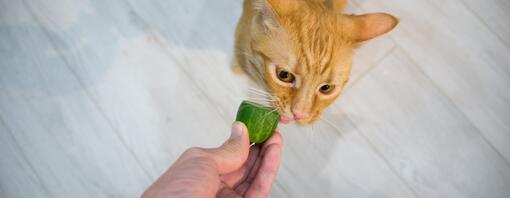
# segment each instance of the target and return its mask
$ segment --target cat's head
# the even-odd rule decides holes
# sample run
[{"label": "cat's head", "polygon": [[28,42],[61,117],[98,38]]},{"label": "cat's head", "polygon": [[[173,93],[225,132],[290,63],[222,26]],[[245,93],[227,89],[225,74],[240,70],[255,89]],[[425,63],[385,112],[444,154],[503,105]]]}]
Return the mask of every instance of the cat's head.
[{"label": "cat's head", "polygon": [[345,0],[252,0],[245,7],[245,12],[251,13],[243,19],[251,21],[245,25],[249,49],[243,51],[244,55],[256,70],[251,72],[252,78],[262,77],[260,81],[272,96],[273,104],[284,119],[293,120],[300,124],[311,124],[319,120],[322,112],[328,106],[339,96],[349,79],[354,51],[359,44],[383,34],[394,28],[398,22],[396,18],[387,14],[380,13],[361,15],[342,15],[341,10]]}]

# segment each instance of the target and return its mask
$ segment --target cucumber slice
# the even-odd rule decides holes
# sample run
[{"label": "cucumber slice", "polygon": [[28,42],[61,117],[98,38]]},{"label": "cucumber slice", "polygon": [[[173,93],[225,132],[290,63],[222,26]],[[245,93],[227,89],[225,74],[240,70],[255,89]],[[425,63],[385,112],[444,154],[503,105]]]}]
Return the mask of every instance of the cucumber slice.
[{"label": "cucumber slice", "polygon": [[249,101],[243,101],[238,110],[236,120],[244,123],[248,129],[250,140],[253,143],[259,144],[264,142],[272,136],[280,120],[280,116],[274,109]]}]

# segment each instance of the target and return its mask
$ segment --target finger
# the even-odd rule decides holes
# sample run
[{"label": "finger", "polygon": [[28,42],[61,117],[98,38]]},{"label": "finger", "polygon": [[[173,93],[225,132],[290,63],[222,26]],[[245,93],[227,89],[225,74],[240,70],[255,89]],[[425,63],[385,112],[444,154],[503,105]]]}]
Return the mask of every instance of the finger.
[{"label": "finger", "polygon": [[220,185],[220,181],[218,178],[218,174],[216,170],[216,165],[214,161],[208,158],[206,153],[200,149],[196,148],[192,149],[189,149],[161,176],[151,186],[144,194],[146,197],[166,197],[177,194],[184,194],[195,195],[198,197],[203,197],[208,196],[217,192]]},{"label": "finger", "polygon": [[260,152],[260,148],[258,146],[250,147],[250,151],[248,159],[242,167],[238,170],[232,173],[227,174],[222,176],[222,181],[230,187],[233,188],[237,185],[242,181],[246,179],[254,165],[258,157]]},{"label": "finger", "polygon": [[249,149],[249,139],[247,129],[245,125],[240,122],[235,122],[232,127],[232,134],[229,140],[226,141],[223,145],[218,148],[205,150],[210,154],[210,156],[216,163],[219,174],[224,174],[232,172],[238,170],[244,164],[248,157]]},{"label": "finger", "polygon": [[254,164],[250,170],[246,178],[237,186],[236,186],[235,190],[238,194],[243,195],[247,192],[252,182],[256,176],[260,166],[262,162],[263,157],[263,153],[260,152]]},{"label": "finger", "polygon": [[225,188],[221,189],[217,194],[216,197],[219,198],[241,198],[243,197],[239,195],[234,191],[230,188]]},{"label": "finger", "polygon": [[247,197],[267,197],[271,191],[272,185],[277,175],[281,159],[281,145],[275,144],[271,144],[267,149],[262,163],[256,176],[248,190],[245,195]]},{"label": "finger", "polygon": [[281,135],[277,129],[274,135],[262,145],[262,150],[261,150],[257,159],[255,163],[251,169],[249,169],[249,173],[247,177],[235,188],[235,191],[241,195],[245,195],[248,190],[256,176],[259,171],[262,162],[265,157],[264,156],[267,149],[269,145],[282,145],[283,143],[283,139]]},{"label": "finger", "polygon": [[262,149],[262,153],[264,153],[268,146],[275,144],[282,145],[283,145],[283,136],[282,138],[281,134],[278,129],[277,129],[275,133],[263,144]]},{"label": "finger", "polygon": [[248,182],[246,181],[242,183],[235,188],[234,191],[238,194],[244,197],[244,196],[250,187],[251,183],[252,182]]},{"label": "finger", "polygon": [[257,160],[254,166],[251,170],[249,176],[248,174],[247,180],[248,180],[252,181],[256,175],[260,166],[261,162],[261,159],[263,159],[267,149],[269,145],[274,145],[272,144],[278,145],[282,145],[283,143],[283,139],[278,129],[277,129],[275,133],[263,144]]},{"label": "finger", "polygon": [[245,180],[246,181],[250,183],[253,181],[256,176],[258,171],[260,167],[264,157],[263,156],[262,150],[257,157],[257,158],[254,165],[253,166],[250,170],[250,172]]},{"label": "finger", "polygon": [[240,198],[241,196],[239,195],[224,183],[222,183],[216,195],[217,198]]}]

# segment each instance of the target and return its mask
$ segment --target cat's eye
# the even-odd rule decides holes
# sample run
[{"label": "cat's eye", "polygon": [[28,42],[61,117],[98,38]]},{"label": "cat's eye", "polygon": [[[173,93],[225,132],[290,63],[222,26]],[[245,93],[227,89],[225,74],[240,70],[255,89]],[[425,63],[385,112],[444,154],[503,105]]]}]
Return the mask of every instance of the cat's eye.
[{"label": "cat's eye", "polygon": [[294,83],[296,78],[295,77],[293,74],[285,70],[281,69],[277,69],[277,73],[278,79],[282,81],[282,82],[289,83]]},{"label": "cat's eye", "polygon": [[334,90],[335,86],[336,85],[327,84],[325,84],[321,86],[319,90],[322,94],[329,94]]}]

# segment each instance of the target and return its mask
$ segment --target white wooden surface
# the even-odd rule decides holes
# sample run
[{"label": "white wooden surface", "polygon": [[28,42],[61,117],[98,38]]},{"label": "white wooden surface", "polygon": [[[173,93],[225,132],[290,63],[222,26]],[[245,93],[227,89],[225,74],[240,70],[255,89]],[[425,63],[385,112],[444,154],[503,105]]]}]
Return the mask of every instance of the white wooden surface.
[{"label": "white wooden surface", "polygon": [[[0,0],[0,197],[136,197],[175,160],[182,151],[191,146],[216,146],[226,138],[238,104],[247,94],[247,84],[245,80],[232,74],[229,69],[235,24],[240,13],[241,0],[165,0],[111,0]],[[325,118],[334,124],[320,123],[313,127],[282,126],[286,143],[281,171],[272,193],[274,197],[508,197],[510,193],[510,27],[508,21],[510,4],[503,0],[478,1],[474,0],[429,1],[411,0],[352,0],[348,12],[388,11],[398,16],[402,22],[395,31],[362,47],[356,58],[352,81],[342,98],[326,112]]]}]

